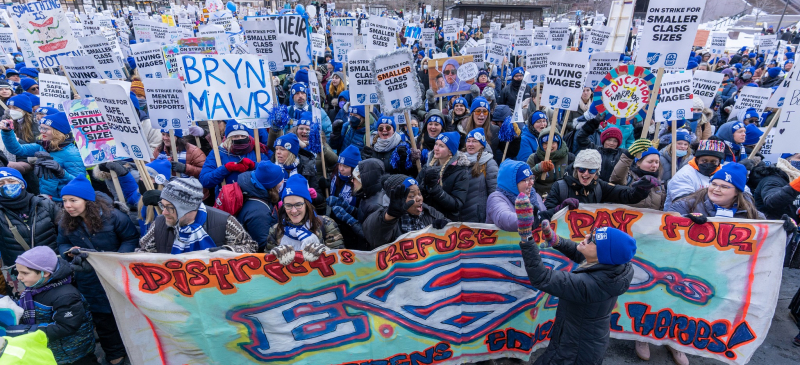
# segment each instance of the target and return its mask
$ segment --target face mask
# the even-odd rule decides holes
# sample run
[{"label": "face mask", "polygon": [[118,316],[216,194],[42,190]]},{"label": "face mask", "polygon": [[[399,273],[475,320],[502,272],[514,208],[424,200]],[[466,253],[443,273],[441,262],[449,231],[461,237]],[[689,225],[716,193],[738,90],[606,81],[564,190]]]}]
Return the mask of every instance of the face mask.
[{"label": "face mask", "polygon": [[22,118],[24,117],[24,113],[20,111],[14,110],[9,110],[9,115],[13,120],[17,120]]},{"label": "face mask", "polygon": [[516,87],[520,86],[522,82],[522,80],[513,80],[512,78],[512,85]]},{"label": "face mask", "polygon": [[800,161],[789,161],[792,167],[796,168],[796,169],[800,170]]},{"label": "face mask", "polygon": [[693,113],[692,115],[692,119],[690,120],[697,121],[695,120],[700,120],[702,116],[702,113]]},{"label": "face mask", "polygon": [[340,173],[337,173],[339,179],[340,179],[345,182],[348,182],[350,180],[351,176],[345,176]]},{"label": "face mask", "polygon": [[24,59],[23,58],[18,56],[19,57],[15,57],[15,59],[16,63],[20,63],[24,61]]},{"label": "face mask", "polygon": [[22,190],[22,185],[20,184],[5,184],[7,185],[3,185],[0,189],[0,193],[3,197],[8,198],[15,198],[19,196],[21,194]]},{"label": "face mask", "polygon": [[340,109],[343,108],[346,103],[346,101],[340,101],[338,104],[338,105]]},{"label": "face mask", "polygon": [[351,116],[350,118],[349,116],[349,121],[351,125],[351,126],[356,127],[359,125],[360,125],[361,121],[359,118]]},{"label": "face mask", "polygon": [[753,75],[745,74],[743,76],[742,74],[742,79],[747,80],[749,80],[752,76]]},{"label": "face mask", "polygon": [[702,164],[698,164],[698,170],[702,175],[710,177],[714,172],[717,169],[718,165],[711,163],[704,163]]},{"label": "face mask", "polygon": [[687,155],[688,151],[684,150],[677,150],[676,152],[676,156],[679,157],[685,157],[683,156]]},{"label": "face mask", "polygon": [[237,139],[232,141],[234,145],[244,145],[249,144],[249,139]]},{"label": "face mask", "polygon": [[[419,128],[417,127],[412,127],[412,131],[415,137],[418,136],[419,132]],[[800,162],[799,160],[798,162]]]}]

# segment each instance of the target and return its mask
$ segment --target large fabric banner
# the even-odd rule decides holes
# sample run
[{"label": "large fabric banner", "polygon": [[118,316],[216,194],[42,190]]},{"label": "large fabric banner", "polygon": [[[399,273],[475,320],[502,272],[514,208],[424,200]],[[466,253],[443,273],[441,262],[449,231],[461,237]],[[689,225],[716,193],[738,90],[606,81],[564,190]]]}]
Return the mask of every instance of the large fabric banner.
[{"label": "large fabric banner", "polygon": [[[107,292],[130,357],[137,364],[237,364],[263,362],[278,364],[452,364],[504,357],[527,359],[534,350],[546,346],[551,337],[558,299],[533,288],[528,279],[515,232],[498,231],[494,225],[452,223],[441,230],[428,229],[403,236],[395,242],[370,252],[335,250],[323,254],[316,262],[304,262],[300,254],[292,265],[283,267],[273,255],[197,252],[181,255],[92,253],[89,258]],[[595,226],[613,226],[634,235],[639,247],[632,263],[635,273],[629,291],[620,297],[609,324],[613,338],[668,344],[690,354],[713,358],[731,364],[745,364],[767,336],[776,305],[786,236],[779,221],[711,219],[701,226],[675,214],[611,205],[582,205],[579,209],[557,214],[553,225],[559,235],[578,241]],[[553,269],[571,271],[579,266],[552,248],[541,251],[545,264]]]}]

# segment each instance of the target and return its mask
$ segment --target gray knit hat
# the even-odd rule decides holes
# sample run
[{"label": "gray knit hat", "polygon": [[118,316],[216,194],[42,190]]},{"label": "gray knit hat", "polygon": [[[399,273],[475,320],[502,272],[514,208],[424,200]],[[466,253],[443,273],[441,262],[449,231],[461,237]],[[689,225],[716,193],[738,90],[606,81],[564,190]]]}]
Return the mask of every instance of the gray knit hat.
[{"label": "gray knit hat", "polygon": [[197,210],[202,203],[203,195],[203,188],[199,180],[193,177],[177,178],[169,182],[163,189],[160,196],[163,199],[173,204],[176,208],[178,219],[182,218],[186,213]]},{"label": "gray knit hat", "polygon": [[602,163],[602,158],[600,154],[597,150],[593,149],[586,149],[580,151],[574,160],[573,167],[578,168],[596,169],[600,170]]}]

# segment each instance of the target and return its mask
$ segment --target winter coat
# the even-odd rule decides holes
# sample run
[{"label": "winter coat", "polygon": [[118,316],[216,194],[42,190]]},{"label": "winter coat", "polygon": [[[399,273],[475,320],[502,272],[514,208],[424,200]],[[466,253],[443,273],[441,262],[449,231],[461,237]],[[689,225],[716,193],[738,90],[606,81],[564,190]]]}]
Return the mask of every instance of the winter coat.
[{"label": "winter coat", "polygon": [[553,185],[546,199],[545,204],[548,209],[552,209],[561,203],[567,198],[575,198],[582,204],[606,203],[632,205],[640,202],[646,198],[649,194],[649,190],[611,184],[605,181],[597,179],[588,186],[583,186],[578,179],[570,175],[566,175],[563,179]]},{"label": "winter coat", "polygon": [[523,82],[520,86],[514,87],[513,82],[508,82],[499,94],[496,103],[506,105],[513,110],[515,109],[518,92],[520,87],[525,87],[524,94],[522,100],[528,99],[531,95],[531,90],[530,86]]},{"label": "winter coat", "polygon": [[538,142],[538,133],[531,132],[532,128],[529,124],[522,128],[521,135],[520,149],[514,159],[518,161],[527,161],[529,157],[537,151],[539,145]]},{"label": "winter coat", "polygon": [[[562,179],[568,172],[568,166],[573,163],[575,156],[571,153],[567,152],[567,147],[566,143],[562,141],[561,146],[556,152],[564,153],[562,158],[554,159],[554,154],[551,154],[551,161],[554,165],[555,169],[546,173],[544,181],[541,178],[541,173],[535,166],[544,160],[544,153],[542,145],[532,154],[528,158],[526,162],[529,165],[534,176],[534,187],[538,194],[543,195],[549,192],[553,183],[558,180]],[[543,129],[539,135],[549,135],[549,127]],[[539,152],[541,150],[541,156]]]},{"label": "winter coat", "polygon": [[[515,201],[512,201],[499,189],[490,194],[487,200],[486,219],[486,223],[495,225],[502,230],[507,231],[516,231],[518,227],[518,220],[515,207]],[[530,199],[532,203],[543,200],[540,198],[533,188]],[[540,211],[546,209],[542,201],[538,208]],[[532,194],[536,194],[535,198]]]},{"label": "winter coat", "polygon": [[[127,215],[118,209],[112,207],[110,212],[104,212],[102,228],[93,234],[89,233],[84,225],[69,233],[60,225],[57,241],[58,245],[58,253],[67,260],[66,252],[76,246],[82,248],[92,249],[101,252],[111,252],[126,253],[133,252],[137,248],[140,236],[137,228]],[[103,288],[95,272],[75,272],[75,283],[81,293],[89,302],[91,311],[97,313],[112,313],[110,304]],[[111,204],[110,198],[102,193],[98,193],[98,199],[105,199],[107,203]]]},{"label": "winter coat", "polygon": [[783,81],[783,77],[784,76],[780,75],[774,78],[767,75],[765,76],[764,76],[759,80],[759,84],[761,88],[770,88],[778,85]]},{"label": "winter coat", "polygon": [[[619,161],[614,168],[610,178],[609,183],[626,186],[630,186],[634,182],[639,180],[642,176],[637,175],[632,166],[634,159],[627,154],[622,154]],[[660,181],[660,185],[649,190],[648,196],[643,200],[637,203],[631,204],[632,207],[643,208],[647,208],[657,210],[662,210],[666,196],[666,188],[663,181]]]},{"label": "winter coat", "polygon": [[[257,160],[255,148],[247,154],[242,156],[229,153],[226,148],[219,146],[219,153],[221,162],[218,168],[216,158],[206,158],[198,178],[203,187],[210,190],[214,188],[214,196],[218,196],[220,185],[224,180],[227,184],[237,181],[239,173],[228,171],[224,164],[231,162],[240,163],[243,158],[247,158],[256,163]],[[268,160],[269,158],[263,150],[261,156],[262,160]]]},{"label": "winter coat", "polygon": [[[35,303],[35,324],[29,328],[30,333],[39,329],[47,335],[47,346],[52,352],[58,364],[67,364],[75,362],[95,351],[94,327],[88,303],[74,285],[68,284],[63,284],[32,296]],[[59,257],[57,267],[48,282],[53,282],[61,280],[72,275],[73,271],[69,263]],[[14,327],[28,326],[23,324]]]},{"label": "winter coat", "polygon": [[[486,211],[488,196],[496,190],[497,184],[498,166],[491,153],[482,153],[479,161],[471,163],[467,171],[469,179],[467,196],[460,215],[460,221],[482,223],[486,221]],[[473,177],[472,170],[475,164],[483,165],[484,173]]]},{"label": "winter coat", "polygon": [[[703,201],[695,204],[696,199],[692,196],[688,196],[679,199],[673,202],[669,210],[666,211],[676,212],[682,215],[693,213],[700,213],[708,217],[716,217],[716,209],[706,194]],[[734,218],[743,219],[747,219],[747,215],[745,210],[738,210],[734,214]],[[758,211],[758,219],[766,219],[763,213]],[[750,194],[744,193],[747,200],[753,200]]]},{"label": "winter coat", "polygon": [[[362,225],[364,233],[370,249],[374,249],[394,241],[400,236],[408,232],[403,231],[399,218],[388,221],[384,220],[387,209],[381,209],[369,215]],[[423,212],[418,216],[424,226],[429,226],[437,219],[444,219],[445,217],[435,209],[423,203]]]},{"label": "winter coat", "polygon": [[241,174],[238,180],[238,184],[242,191],[242,195],[246,198],[236,218],[250,235],[253,240],[258,244],[258,252],[264,252],[269,234],[269,230],[277,221],[277,212],[274,206],[270,201],[269,192],[263,189],[259,189],[255,187],[252,181],[252,171],[248,171]]},{"label": "winter coat", "polygon": [[[185,163],[186,167],[184,174],[197,178],[200,174],[206,160],[206,156],[199,147],[189,143],[185,143],[185,156],[184,161],[179,161]],[[154,156],[158,157],[162,152],[163,148],[163,144],[154,150]],[[172,154],[164,151],[164,155],[168,157],[169,161],[172,161]],[[181,160],[181,153],[178,154],[178,159]]]},{"label": "winter coat", "polygon": [[[595,123],[592,121],[587,121],[580,129],[576,131],[575,148],[578,150],[591,149],[595,149],[600,153],[602,161],[599,173],[600,179],[608,182],[614,169],[621,156],[626,150],[620,147],[612,149],[603,147],[602,144],[596,144],[589,140],[589,136],[596,134],[598,134],[598,141],[599,139],[599,124]],[[624,141],[619,141],[620,145]]]},{"label": "winter coat", "polygon": [[[316,215],[321,220],[322,224],[319,229],[315,234],[321,243],[325,244],[330,249],[340,249],[344,248],[342,235],[339,230],[337,224],[330,218],[324,215]],[[265,249],[265,252],[269,252],[275,247],[279,246],[284,233],[282,231],[278,231],[277,223],[270,228]]]},{"label": "winter coat", "polygon": [[[378,152],[371,148],[362,148],[362,159],[375,158],[383,162],[384,166],[384,171],[388,174],[401,174],[409,176],[417,176],[418,172],[416,165],[412,160],[411,167],[406,168],[405,162],[411,146],[408,147],[399,145],[396,147],[383,152]],[[392,167],[391,163],[392,155],[396,150],[399,157],[395,167]]]},{"label": "winter coat", "polygon": [[[722,89],[720,93],[719,94],[719,98],[720,96],[722,102],[726,101],[735,95],[738,90],[738,87],[732,82],[727,82],[729,83],[721,85]],[[721,104],[723,103],[718,103]]]},{"label": "winter coat", "polygon": [[49,195],[55,201],[61,202],[61,189],[78,175],[86,175],[86,170],[79,152],[74,143],[68,144],[60,150],[51,152],[45,150],[39,143],[30,143],[22,145],[18,142],[13,131],[2,131],[1,133],[3,142],[8,152],[15,155],[19,158],[33,157],[36,152],[43,151],[48,152],[53,159],[62,167],[65,173],[62,178],[39,178],[39,188],[40,194]]},{"label": "winter coat", "polygon": [[[287,123],[283,130],[283,134],[291,133],[290,129],[295,127],[296,125],[294,121],[299,119],[303,112],[311,112],[310,105],[307,103],[304,109],[300,109],[293,105],[287,108],[287,112],[289,116],[289,118],[293,120],[291,123]],[[320,109],[321,123],[320,129],[325,133],[326,140],[330,140],[332,129],[332,123],[328,115],[324,110]]]},{"label": "winter coat", "polygon": [[342,126],[342,140],[341,145],[338,149],[339,152],[344,151],[348,146],[353,145],[357,147],[361,150],[365,145],[365,139],[366,129],[365,125],[360,128],[353,128],[351,123],[347,122]]},{"label": "winter coat", "polygon": [[[7,217],[23,238],[30,248],[37,246],[47,246],[56,251],[57,247],[56,239],[58,232],[57,214],[61,211],[53,201],[43,196],[32,196],[28,207],[18,212],[11,211],[8,207],[0,204],[0,238],[0,253],[4,266],[13,266],[17,257],[26,251],[15,239],[8,225]],[[20,216],[22,213],[29,217],[26,223]]]},{"label": "winter coat", "polygon": [[[669,182],[672,177],[671,145],[668,145],[660,150],[660,164],[661,170],[660,174],[659,179],[665,183]],[[681,169],[688,164],[688,162],[694,158],[693,152],[690,148],[686,155],[682,157],[678,157],[676,161],[678,165],[676,168],[676,173]]]},{"label": "winter coat", "polygon": [[794,180],[781,168],[782,161],[779,160],[778,166],[757,166],[750,174],[750,180],[758,180],[753,191],[754,202],[758,210],[764,213],[767,219],[779,219],[785,214],[798,222],[799,218],[797,212],[800,207],[800,193],[788,184]]},{"label": "winter coat", "polygon": [[633,266],[629,262],[621,265],[585,264],[585,257],[577,251],[577,243],[559,237],[559,245],[555,248],[575,263],[583,263],[573,271],[552,270],[544,265],[537,245],[531,241],[520,243],[525,268],[532,287],[558,298],[558,305],[553,326],[550,332],[552,336],[548,347],[536,361],[535,365],[594,364],[602,364],[609,342],[611,312],[617,304],[617,298],[628,290],[634,273]]},{"label": "winter coat", "polygon": [[710,177],[700,174],[696,164],[695,159],[691,159],[687,164],[677,171],[675,175],[669,181],[667,188],[667,194],[664,206],[664,211],[671,211],[671,203],[680,198],[691,194],[710,185]]},{"label": "winter coat", "polygon": [[427,171],[432,169],[438,172],[442,167],[438,165],[425,165],[417,177],[417,181],[421,184],[420,188],[422,191],[424,201],[452,221],[458,221],[461,212],[465,205],[467,198],[470,177],[469,170],[470,163],[465,154],[459,153],[449,160],[440,175],[440,183],[435,186],[425,186],[425,178]]}]

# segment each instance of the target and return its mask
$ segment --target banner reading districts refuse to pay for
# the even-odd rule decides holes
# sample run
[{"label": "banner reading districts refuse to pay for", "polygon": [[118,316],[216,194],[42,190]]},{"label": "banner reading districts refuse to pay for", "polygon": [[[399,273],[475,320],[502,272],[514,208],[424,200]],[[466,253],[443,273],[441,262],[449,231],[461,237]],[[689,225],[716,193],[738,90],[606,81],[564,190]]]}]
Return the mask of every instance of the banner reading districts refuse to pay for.
[{"label": "banner reading districts refuse to pay for", "polygon": [[[518,233],[497,231],[495,226],[483,224],[450,224],[442,230],[427,229],[401,237],[395,242],[371,251],[330,250],[313,262],[298,261],[284,268],[273,255],[199,251],[181,255],[94,253],[88,256],[108,295],[134,364],[223,363],[238,364],[265,361],[275,364],[360,364],[374,360],[415,358],[418,364],[450,364],[505,357],[528,358],[531,352],[548,344],[558,299],[531,287],[519,249]],[[613,226],[631,234],[637,241],[637,255],[633,260],[634,280],[613,311],[609,325],[614,338],[669,345],[689,354],[713,358],[729,364],[745,364],[765,338],[776,307],[786,235],[780,221],[711,218],[702,226],[676,214],[611,205],[588,205],[554,216],[555,230],[560,236],[578,241],[595,226]],[[579,266],[551,248],[540,251],[546,267],[570,272]]]}]

